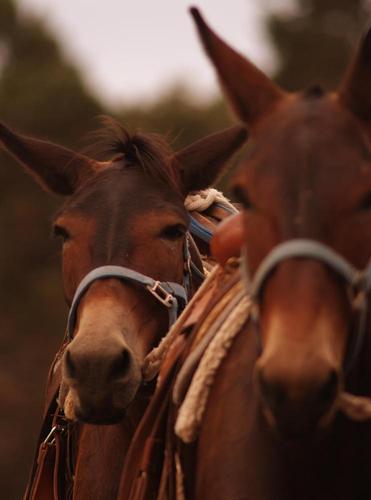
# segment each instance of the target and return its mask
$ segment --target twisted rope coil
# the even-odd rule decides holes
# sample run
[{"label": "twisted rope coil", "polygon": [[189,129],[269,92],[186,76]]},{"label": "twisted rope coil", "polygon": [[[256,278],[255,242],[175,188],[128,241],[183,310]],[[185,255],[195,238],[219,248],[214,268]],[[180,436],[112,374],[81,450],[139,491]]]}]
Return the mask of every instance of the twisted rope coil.
[{"label": "twisted rope coil", "polygon": [[209,395],[215,379],[216,374],[222,362],[226,356],[235,338],[249,318],[251,306],[251,302],[248,296],[242,291],[236,299],[236,305],[222,324],[206,350],[195,373],[185,398],[179,410],[175,426],[175,432],[185,443],[189,443],[195,440],[205,411]]},{"label": "twisted rope coil", "polygon": [[214,188],[207,189],[190,193],[185,200],[184,204],[186,209],[191,212],[194,211],[202,212],[208,209],[211,205],[215,203],[219,203],[229,208],[233,211],[237,212],[236,207],[225,197],[223,193]]}]

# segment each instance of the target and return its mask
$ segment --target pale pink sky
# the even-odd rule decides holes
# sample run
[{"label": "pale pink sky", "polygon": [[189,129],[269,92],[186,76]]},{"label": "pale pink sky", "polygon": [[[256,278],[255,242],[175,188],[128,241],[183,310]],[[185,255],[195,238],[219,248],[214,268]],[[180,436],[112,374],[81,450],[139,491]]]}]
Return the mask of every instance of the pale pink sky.
[{"label": "pale pink sky", "polygon": [[202,50],[188,12],[189,5],[198,6],[212,26],[228,41],[265,70],[272,70],[274,57],[265,36],[262,24],[264,10],[273,0],[172,0],[171,0],[16,0],[23,10],[37,12],[64,43],[66,53],[82,67],[89,83],[109,103],[129,103],[134,100],[150,100],[156,97],[176,80],[187,82],[197,93],[208,96],[216,92],[217,86],[213,71]]}]

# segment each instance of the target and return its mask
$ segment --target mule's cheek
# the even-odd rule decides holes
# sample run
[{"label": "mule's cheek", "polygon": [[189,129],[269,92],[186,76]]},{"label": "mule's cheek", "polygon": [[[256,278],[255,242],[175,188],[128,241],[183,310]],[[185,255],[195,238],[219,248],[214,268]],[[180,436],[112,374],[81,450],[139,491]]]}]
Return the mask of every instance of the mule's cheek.
[{"label": "mule's cheek", "polygon": [[184,237],[174,241],[156,237],[138,246],[130,257],[131,266],[138,271],[159,281],[170,281],[182,283],[183,278],[185,251],[185,246]]},{"label": "mule's cheek", "polygon": [[63,247],[62,260],[63,284],[66,298],[71,301],[79,283],[87,273],[91,270],[92,266],[90,255],[85,250],[84,246],[80,245],[74,241],[66,242]]},{"label": "mule's cheek", "polygon": [[92,218],[74,213],[73,215],[64,213],[56,219],[55,224],[64,228],[67,235],[62,248],[62,264],[64,291],[66,297],[70,302],[79,283],[86,274],[94,267],[92,261],[92,251],[94,245],[96,230],[96,221]]}]

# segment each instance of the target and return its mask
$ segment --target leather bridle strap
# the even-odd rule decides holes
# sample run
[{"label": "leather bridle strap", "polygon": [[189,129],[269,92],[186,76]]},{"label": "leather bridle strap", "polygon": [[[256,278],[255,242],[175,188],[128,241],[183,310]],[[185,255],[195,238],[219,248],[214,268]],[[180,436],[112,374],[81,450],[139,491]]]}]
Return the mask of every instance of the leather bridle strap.
[{"label": "leather bridle strap", "polygon": [[[346,362],[346,370],[350,370],[358,356],[365,336],[367,313],[367,302],[366,297],[371,288],[371,264],[369,263],[364,270],[359,270],[338,253],[323,243],[309,239],[293,239],[278,245],[265,257],[252,278],[246,266],[247,259],[243,259],[245,268],[244,269],[248,284],[248,290],[255,305],[252,316],[256,327],[258,326],[259,307],[262,291],[269,277],[279,264],[289,259],[298,258],[306,258],[320,261],[342,278],[349,287],[351,294],[351,307],[356,310],[359,315],[358,320],[358,332],[353,342],[353,346]],[[257,327],[257,332],[259,344],[261,345],[261,338]]]},{"label": "leather bridle strap", "polygon": [[69,313],[67,324],[67,340],[72,340],[76,323],[77,309],[82,298],[91,285],[96,281],[106,279],[115,278],[141,286],[154,296],[156,299],[168,309],[169,319],[169,327],[175,322],[180,311],[184,308],[187,303],[187,295],[184,287],[177,283],[164,281],[159,281],[128,268],[120,266],[107,265],[96,268],[87,274],[80,283],[75,293]]}]

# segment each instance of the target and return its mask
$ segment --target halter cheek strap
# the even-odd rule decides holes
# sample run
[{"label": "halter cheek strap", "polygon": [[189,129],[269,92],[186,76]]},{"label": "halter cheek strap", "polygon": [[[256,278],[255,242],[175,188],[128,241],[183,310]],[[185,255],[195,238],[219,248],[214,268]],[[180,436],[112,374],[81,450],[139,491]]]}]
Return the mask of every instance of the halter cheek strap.
[{"label": "halter cheek strap", "polygon": [[125,267],[108,265],[99,267],[88,273],[80,283],[75,293],[70,310],[67,323],[67,338],[71,342],[76,323],[77,310],[82,298],[92,283],[98,280],[114,278],[133,283],[143,287],[168,309],[169,317],[169,328],[176,320],[179,312],[184,308],[187,303],[187,295],[184,287],[177,283],[169,282],[160,282],[131,269]]},{"label": "halter cheek strap", "polygon": [[[191,215],[190,218],[190,225],[189,229],[192,235],[197,237],[206,243],[209,243],[214,233],[206,227],[200,223]],[[216,203],[215,206],[224,210],[228,213],[232,215],[239,213],[237,209],[232,206],[227,205],[220,203]]]},{"label": "halter cheek strap", "polygon": [[195,218],[191,216],[190,219],[190,227],[189,227],[191,234],[199,238],[203,241],[207,243],[209,243],[213,235],[213,233],[206,227],[198,222]]}]

